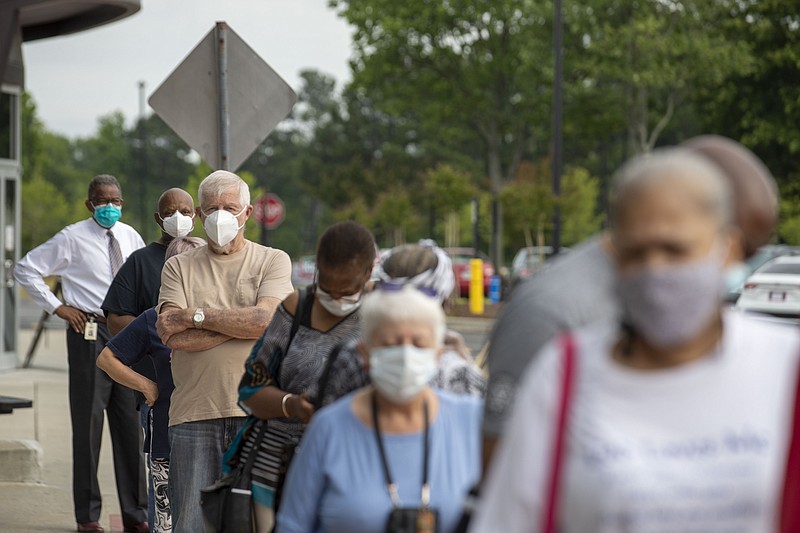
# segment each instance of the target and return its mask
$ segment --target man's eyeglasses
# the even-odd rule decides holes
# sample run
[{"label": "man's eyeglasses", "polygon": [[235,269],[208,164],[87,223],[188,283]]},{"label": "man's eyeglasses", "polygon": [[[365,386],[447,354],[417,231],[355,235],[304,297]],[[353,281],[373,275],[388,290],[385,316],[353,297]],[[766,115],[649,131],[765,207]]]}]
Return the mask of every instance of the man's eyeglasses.
[{"label": "man's eyeglasses", "polygon": [[90,200],[94,207],[100,207],[105,206],[110,204],[118,207],[122,205],[124,199],[120,198],[95,198]]}]

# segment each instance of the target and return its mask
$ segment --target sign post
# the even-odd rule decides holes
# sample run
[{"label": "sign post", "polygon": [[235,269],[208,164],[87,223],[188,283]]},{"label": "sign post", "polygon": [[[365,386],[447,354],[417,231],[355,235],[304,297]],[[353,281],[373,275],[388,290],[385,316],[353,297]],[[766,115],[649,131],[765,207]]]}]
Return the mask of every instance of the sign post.
[{"label": "sign post", "polygon": [[260,144],[289,113],[297,100],[297,96],[290,86],[251,48],[224,22],[218,22],[149,98],[149,105],[171,128],[213,168],[236,171]]},{"label": "sign post", "polygon": [[217,81],[219,101],[219,169],[225,170],[229,170],[229,164],[230,142],[229,134],[230,122],[228,104],[228,87],[227,24],[224,22],[217,22],[215,27],[217,66]]}]

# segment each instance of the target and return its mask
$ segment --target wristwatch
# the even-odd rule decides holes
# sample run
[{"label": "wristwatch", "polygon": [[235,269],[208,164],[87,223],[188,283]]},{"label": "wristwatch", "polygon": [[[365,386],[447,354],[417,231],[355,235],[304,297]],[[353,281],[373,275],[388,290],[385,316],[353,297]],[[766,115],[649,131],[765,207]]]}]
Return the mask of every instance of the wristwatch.
[{"label": "wristwatch", "polygon": [[203,308],[197,308],[193,316],[193,324],[196,329],[202,329],[203,322],[205,317]]}]

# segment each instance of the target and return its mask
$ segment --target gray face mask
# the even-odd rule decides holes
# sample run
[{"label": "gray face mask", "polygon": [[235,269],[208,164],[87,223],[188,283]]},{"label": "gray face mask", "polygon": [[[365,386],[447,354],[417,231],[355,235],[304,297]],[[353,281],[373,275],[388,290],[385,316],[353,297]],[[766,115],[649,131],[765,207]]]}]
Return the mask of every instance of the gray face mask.
[{"label": "gray face mask", "polygon": [[703,330],[720,307],[722,292],[724,288],[724,275],[719,261],[710,257],[687,264],[643,270],[631,275],[619,276],[617,280],[617,294],[622,305],[624,321],[639,335],[654,346],[664,348],[679,346],[689,341]]}]

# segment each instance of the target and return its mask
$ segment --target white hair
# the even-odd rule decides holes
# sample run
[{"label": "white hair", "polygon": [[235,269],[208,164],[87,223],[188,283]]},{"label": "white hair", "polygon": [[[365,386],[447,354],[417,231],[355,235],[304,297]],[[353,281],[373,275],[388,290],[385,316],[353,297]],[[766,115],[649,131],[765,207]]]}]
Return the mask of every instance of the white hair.
[{"label": "white hair", "polygon": [[408,322],[420,323],[430,328],[433,333],[437,346],[441,346],[444,340],[446,328],[444,311],[437,300],[426,295],[411,286],[405,286],[396,290],[378,290],[365,295],[361,309],[362,321],[362,338],[369,343],[375,334],[383,327],[389,324]]},{"label": "white hair", "polygon": [[732,197],[728,181],[719,167],[705,157],[685,148],[662,148],[648,154],[642,154],[631,159],[622,166],[614,180],[611,195],[611,225],[616,223],[620,210],[630,192],[656,182],[671,181],[690,181],[701,186],[703,197],[698,199],[701,206],[715,216],[723,227],[732,223],[733,212]]},{"label": "white hair", "polygon": [[207,201],[217,198],[227,191],[234,188],[238,188],[241,207],[244,207],[250,204],[250,192],[247,183],[237,175],[231,172],[223,170],[217,170],[208,175],[200,184],[198,190],[198,198],[201,206]]}]

